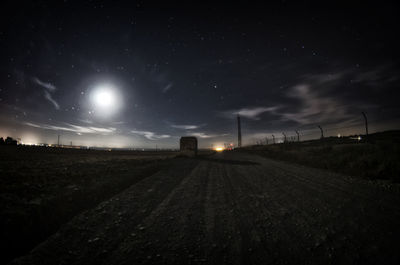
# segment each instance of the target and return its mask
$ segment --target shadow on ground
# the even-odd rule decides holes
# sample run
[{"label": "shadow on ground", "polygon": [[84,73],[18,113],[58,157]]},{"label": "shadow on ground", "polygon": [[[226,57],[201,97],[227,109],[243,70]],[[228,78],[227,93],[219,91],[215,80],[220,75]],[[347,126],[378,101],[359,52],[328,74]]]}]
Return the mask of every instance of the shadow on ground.
[{"label": "shadow on ground", "polygon": [[236,165],[260,165],[260,163],[251,161],[243,160],[236,160],[228,159],[224,158],[224,153],[213,153],[209,154],[204,154],[198,155],[195,157],[192,158],[194,159],[202,161],[214,162],[218,163]]}]

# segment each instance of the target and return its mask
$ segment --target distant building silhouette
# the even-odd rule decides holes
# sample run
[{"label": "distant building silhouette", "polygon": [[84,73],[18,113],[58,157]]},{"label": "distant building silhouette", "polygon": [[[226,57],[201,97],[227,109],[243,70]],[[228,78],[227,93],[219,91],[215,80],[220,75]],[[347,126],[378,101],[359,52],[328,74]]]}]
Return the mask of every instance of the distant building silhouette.
[{"label": "distant building silhouette", "polygon": [[191,156],[197,156],[198,146],[197,138],[192,136],[188,136],[186,137],[181,137],[180,140],[180,152],[183,154]]}]

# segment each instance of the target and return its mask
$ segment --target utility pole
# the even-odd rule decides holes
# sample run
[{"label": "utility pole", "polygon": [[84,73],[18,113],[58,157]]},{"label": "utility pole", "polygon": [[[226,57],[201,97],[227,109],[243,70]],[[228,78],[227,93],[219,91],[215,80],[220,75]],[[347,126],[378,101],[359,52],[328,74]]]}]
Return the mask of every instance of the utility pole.
[{"label": "utility pole", "polygon": [[296,129],[295,131],[297,135],[297,139],[298,143],[300,141],[299,138],[300,140],[299,133]]},{"label": "utility pole", "polygon": [[272,136],[273,140],[273,144],[275,144],[275,138],[273,134]]},{"label": "utility pole", "polygon": [[242,146],[242,142],[241,129],[241,123],[239,114],[237,115],[238,129],[238,147],[240,148]]},{"label": "utility pole", "polygon": [[60,144],[60,135],[58,133],[58,138],[57,145],[59,148]]},{"label": "utility pole", "polygon": [[284,137],[284,143],[286,143],[287,139],[286,140],[286,135],[283,131],[282,134]]},{"label": "utility pole", "polygon": [[318,127],[320,129],[321,133],[321,139],[325,138],[324,137],[323,130],[319,124]]},{"label": "utility pole", "polygon": [[368,124],[367,117],[365,113],[366,112],[362,112],[362,116],[363,115],[365,120],[365,124],[366,136],[368,136]]}]

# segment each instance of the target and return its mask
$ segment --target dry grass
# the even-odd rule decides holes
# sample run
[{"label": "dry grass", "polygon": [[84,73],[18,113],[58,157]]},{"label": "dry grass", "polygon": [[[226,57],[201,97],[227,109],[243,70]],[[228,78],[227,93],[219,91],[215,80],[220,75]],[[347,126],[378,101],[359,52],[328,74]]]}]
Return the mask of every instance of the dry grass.
[{"label": "dry grass", "polygon": [[333,137],[320,140],[270,145],[266,146],[252,146],[243,148],[240,150],[255,153],[270,158],[292,162],[318,168],[322,168],[340,173],[372,179],[383,179],[390,180],[394,182],[400,182],[400,131],[387,131],[389,132],[376,133],[368,136],[368,139],[360,141],[349,138],[339,138]]}]

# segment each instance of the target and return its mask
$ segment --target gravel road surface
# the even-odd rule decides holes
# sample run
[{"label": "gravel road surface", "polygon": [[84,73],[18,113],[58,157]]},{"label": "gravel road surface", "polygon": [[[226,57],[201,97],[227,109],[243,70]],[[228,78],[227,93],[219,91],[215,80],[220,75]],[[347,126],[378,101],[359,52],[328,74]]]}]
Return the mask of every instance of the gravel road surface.
[{"label": "gravel road surface", "polygon": [[217,264],[399,264],[400,252],[400,194],[397,187],[340,175],[316,169],[271,160],[252,155],[233,152],[226,152],[203,158],[172,158],[172,166],[140,181],[110,199],[75,217],[55,234],[38,246],[29,255],[13,260],[13,264]]}]

